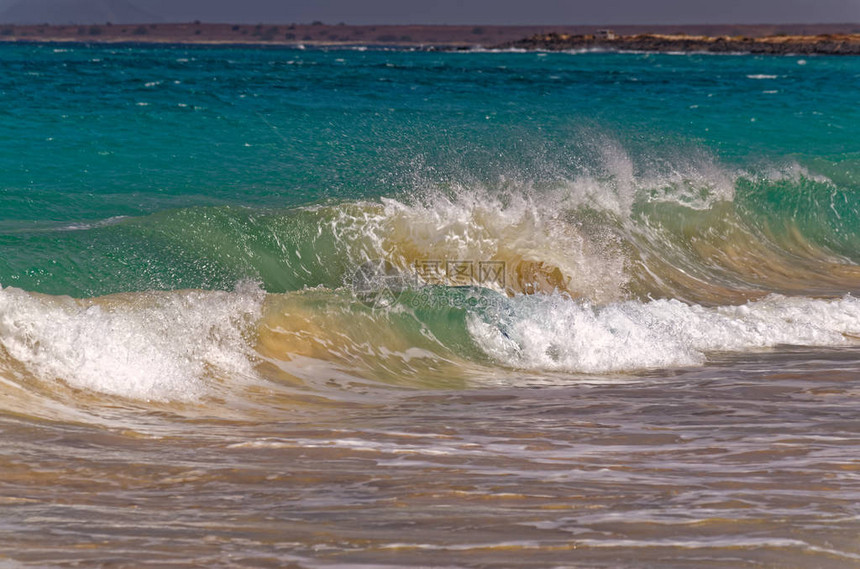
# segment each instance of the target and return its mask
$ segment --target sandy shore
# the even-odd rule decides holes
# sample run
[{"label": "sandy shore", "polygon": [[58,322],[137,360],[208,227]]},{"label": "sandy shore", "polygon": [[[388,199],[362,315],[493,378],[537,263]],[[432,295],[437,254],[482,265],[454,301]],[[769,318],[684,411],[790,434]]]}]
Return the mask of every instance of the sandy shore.
[{"label": "sandy shore", "polygon": [[764,46],[776,51],[777,45],[804,53],[809,51],[793,49],[798,45],[813,46],[833,42],[832,36],[854,38],[840,42],[856,43],[860,33],[860,24],[773,25],[629,26],[617,26],[613,28],[620,37],[616,40],[594,40],[598,26],[365,26],[309,24],[256,25],[185,23],[172,24],[123,25],[119,24],[50,26],[46,25],[18,26],[0,24],[0,41],[20,42],[149,43],[338,46],[356,45],[453,49],[483,47],[519,47],[529,49],[573,49],[577,48],[644,49],[651,51],[716,51],[731,46],[730,51],[754,51]]}]

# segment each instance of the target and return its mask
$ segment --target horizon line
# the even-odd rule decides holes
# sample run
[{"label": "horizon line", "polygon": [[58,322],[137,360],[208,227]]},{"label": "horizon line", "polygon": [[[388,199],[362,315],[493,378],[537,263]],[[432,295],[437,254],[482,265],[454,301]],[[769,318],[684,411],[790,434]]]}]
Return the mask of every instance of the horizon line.
[{"label": "horizon line", "polygon": [[472,27],[478,26],[495,28],[516,27],[632,27],[659,26],[663,27],[682,26],[708,27],[721,26],[748,27],[775,26],[837,26],[860,25],[860,21],[826,22],[785,22],[781,23],[767,22],[748,23],[714,22],[707,23],[699,22],[671,23],[648,22],[644,23],[597,23],[593,22],[571,23],[513,23],[499,24],[477,23],[375,23],[353,24],[345,22],[329,23],[320,21],[304,22],[293,21],[289,22],[263,21],[254,22],[224,21],[205,21],[201,19],[193,20],[157,21],[123,21],[50,23],[25,23],[0,21],[0,25],[54,27],[76,25],[244,25],[248,26],[267,25],[319,27]]}]

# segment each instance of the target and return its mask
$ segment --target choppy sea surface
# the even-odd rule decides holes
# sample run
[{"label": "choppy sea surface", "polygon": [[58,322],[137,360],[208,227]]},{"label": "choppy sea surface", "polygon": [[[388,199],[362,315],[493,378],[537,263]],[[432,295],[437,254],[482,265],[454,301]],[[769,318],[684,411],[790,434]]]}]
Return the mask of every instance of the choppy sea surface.
[{"label": "choppy sea surface", "polygon": [[0,44],[0,567],[297,567],[860,568],[860,59],[854,57],[339,50]]}]

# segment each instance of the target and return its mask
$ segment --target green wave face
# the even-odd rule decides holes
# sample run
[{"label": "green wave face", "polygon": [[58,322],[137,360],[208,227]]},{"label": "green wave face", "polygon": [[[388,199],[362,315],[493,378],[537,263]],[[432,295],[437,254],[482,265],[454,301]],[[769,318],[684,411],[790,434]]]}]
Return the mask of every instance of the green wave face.
[{"label": "green wave face", "polygon": [[384,258],[406,274],[413,274],[418,263],[458,261],[504,263],[507,279],[501,288],[512,294],[559,290],[598,302],[663,295],[711,304],[774,292],[797,294],[842,294],[856,291],[860,227],[860,198],[855,190],[795,168],[766,175],[722,172],[707,178],[620,180],[620,174],[597,180],[581,178],[547,187],[458,187],[378,200],[337,202],[280,210],[265,210],[225,206],[185,208],[142,217],[110,219],[99,223],[6,233],[4,237],[7,253],[0,262],[4,284],[45,293],[90,297],[119,292],[186,289],[229,289],[242,280],[259,281],[267,292],[286,292],[321,286],[332,289],[347,285],[361,263]]}]

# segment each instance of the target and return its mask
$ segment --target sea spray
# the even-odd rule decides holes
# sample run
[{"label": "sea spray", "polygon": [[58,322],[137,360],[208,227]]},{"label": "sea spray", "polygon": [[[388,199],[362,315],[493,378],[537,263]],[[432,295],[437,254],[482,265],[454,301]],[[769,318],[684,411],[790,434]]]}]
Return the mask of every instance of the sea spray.
[{"label": "sea spray", "polygon": [[469,329],[475,340],[488,354],[503,364],[529,370],[557,370],[585,373],[631,372],[648,368],[702,365],[712,353],[759,350],[780,345],[841,346],[857,343],[860,332],[860,300],[850,296],[834,300],[818,300],[772,295],[762,300],[741,305],[711,308],[686,304],[676,300],[629,301],[600,306],[587,302],[578,302],[560,295],[516,296],[490,312],[469,315]]},{"label": "sea spray", "polygon": [[41,382],[61,381],[73,388],[136,399],[153,400],[193,400],[206,393],[210,382],[219,378],[255,377],[252,360],[253,325],[260,315],[262,291],[248,283],[231,292],[187,291],[127,294],[85,300],[38,295],[12,288],[0,289],[0,343],[5,367],[15,361]]}]

